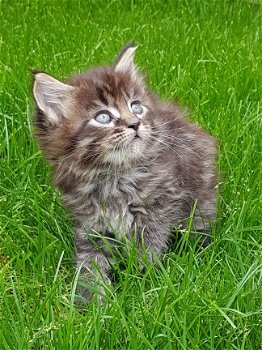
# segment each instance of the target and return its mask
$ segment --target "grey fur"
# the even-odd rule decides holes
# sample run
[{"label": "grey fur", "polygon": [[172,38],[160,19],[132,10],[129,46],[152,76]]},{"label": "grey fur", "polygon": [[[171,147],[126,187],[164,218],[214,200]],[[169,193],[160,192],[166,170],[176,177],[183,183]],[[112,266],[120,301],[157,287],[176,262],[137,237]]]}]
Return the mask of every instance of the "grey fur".
[{"label": "grey fur", "polygon": [[[57,125],[52,124],[48,112],[38,109],[36,117],[37,134],[40,145],[49,161],[54,167],[54,177],[56,185],[61,189],[65,203],[72,211],[76,224],[75,237],[77,266],[81,266],[81,280],[86,285],[81,287],[81,294],[89,301],[92,295],[88,287],[98,277],[110,282],[109,275],[114,250],[108,248],[103,237],[107,237],[109,230],[117,233],[118,239],[132,239],[135,229],[137,233],[137,244],[140,251],[144,245],[151,260],[155,253],[160,256],[167,248],[170,237],[170,227],[175,226],[186,227],[192,209],[196,202],[196,210],[193,218],[195,229],[208,233],[210,222],[216,216],[216,186],[217,178],[214,163],[216,152],[216,143],[214,139],[197,126],[186,121],[176,104],[164,102],[147,90],[141,77],[130,58],[130,52],[125,62],[125,50],[117,61],[117,71],[112,67],[100,67],[75,77],[67,84],[60,85],[66,105],[60,107],[64,114],[57,119]],[[102,109],[114,114],[112,127],[97,125],[93,117]],[[35,99],[45,105],[44,96],[37,96],[44,78],[45,89],[50,79],[41,73],[41,79],[35,81]],[[143,109],[143,116],[134,115],[130,106],[133,100],[139,100]],[[139,118],[138,131],[132,127],[134,118]],[[100,233],[102,237],[94,237],[94,233]],[[133,71],[126,72],[129,64]],[[124,67],[121,71],[121,61]],[[129,45],[126,50],[131,50]]]}]

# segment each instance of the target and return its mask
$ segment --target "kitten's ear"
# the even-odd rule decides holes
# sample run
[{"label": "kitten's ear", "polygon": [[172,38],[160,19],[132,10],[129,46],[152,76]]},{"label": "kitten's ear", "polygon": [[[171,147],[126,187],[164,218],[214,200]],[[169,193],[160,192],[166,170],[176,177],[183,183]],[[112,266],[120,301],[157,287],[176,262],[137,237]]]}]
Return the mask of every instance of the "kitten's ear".
[{"label": "kitten's ear", "polygon": [[113,66],[116,72],[117,71],[133,74],[131,75],[136,75],[137,73],[137,68],[134,62],[134,57],[137,47],[131,44],[128,44],[123,48],[115,62]]},{"label": "kitten's ear", "polygon": [[33,93],[37,104],[39,108],[45,115],[50,123],[57,124],[62,117],[65,116],[67,104],[66,102],[72,93],[74,87],[63,83],[59,81],[45,73],[33,71],[35,79],[33,89]]}]

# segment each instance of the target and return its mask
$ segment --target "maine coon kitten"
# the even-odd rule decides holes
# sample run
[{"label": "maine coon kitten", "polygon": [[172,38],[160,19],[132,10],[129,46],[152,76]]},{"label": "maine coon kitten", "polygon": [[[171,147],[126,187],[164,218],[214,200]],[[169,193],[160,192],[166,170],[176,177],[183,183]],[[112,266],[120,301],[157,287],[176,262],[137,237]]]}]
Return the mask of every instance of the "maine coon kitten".
[{"label": "maine coon kitten", "polygon": [[216,147],[214,139],[197,126],[186,122],[176,104],[164,102],[148,90],[134,62],[135,47],[129,44],[122,51],[113,65],[95,68],[74,77],[65,84],[42,72],[35,72],[35,78],[33,92],[37,104],[36,123],[38,141],[47,159],[54,168],[54,180],[57,187],[61,190],[65,203],[71,210],[75,219],[76,262],[81,268],[81,279],[87,283],[81,290],[83,296],[88,300],[91,296],[88,287],[97,276],[94,271],[98,268],[104,279],[109,281],[109,273],[112,262],[112,257],[105,240],[94,236],[94,232],[99,233],[107,238],[113,230],[119,240],[124,235],[130,240],[135,230],[138,248],[146,247],[150,260],[154,254],[159,255],[166,250],[170,235],[171,226],[185,226],[195,203],[196,207],[193,220],[195,229],[208,232],[210,222],[216,215],[216,173],[214,162]]}]

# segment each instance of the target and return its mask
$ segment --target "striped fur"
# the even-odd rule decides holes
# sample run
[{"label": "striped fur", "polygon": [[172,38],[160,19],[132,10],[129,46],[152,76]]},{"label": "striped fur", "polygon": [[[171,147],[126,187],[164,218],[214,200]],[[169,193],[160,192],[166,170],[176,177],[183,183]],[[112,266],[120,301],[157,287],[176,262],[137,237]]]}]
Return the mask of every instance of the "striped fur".
[{"label": "striped fur", "polygon": [[[124,237],[131,239],[136,228],[138,249],[142,249],[142,240],[150,258],[155,254],[160,254],[167,249],[171,226],[186,226],[193,206],[197,203],[194,219],[195,229],[208,231],[210,221],[214,219],[216,212],[216,185],[217,179],[214,161],[216,153],[216,143],[214,139],[197,126],[186,121],[178,106],[161,100],[147,89],[142,77],[134,63],[135,48],[129,45],[123,51],[112,67],[98,67],[76,76],[66,83],[62,83],[46,74],[40,72],[35,73],[34,94],[37,105],[35,122],[38,142],[47,159],[54,168],[54,180],[56,185],[62,192],[65,204],[69,207],[75,219],[76,262],[82,269],[81,279],[86,285],[80,289],[87,301],[92,298],[87,285],[93,284],[96,277],[94,262],[108,283],[113,251],[106,246],[103,237],[107,238],[110,232],[114,231],[120,241]],[[102,111],[110,115],[110,124],[101,124],[95,117]],[[134,103],[141,107],[141,114],[135,114],[132,110]],[[98,233],[103,236],[95,237],[94,233]]]}]

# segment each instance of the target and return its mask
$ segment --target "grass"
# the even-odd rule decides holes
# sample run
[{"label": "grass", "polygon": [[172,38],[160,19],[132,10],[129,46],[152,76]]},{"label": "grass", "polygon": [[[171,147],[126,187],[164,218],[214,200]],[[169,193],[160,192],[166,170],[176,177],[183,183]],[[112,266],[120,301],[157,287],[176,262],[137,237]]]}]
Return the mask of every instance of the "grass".
[{"label": "grass", "polygon": [[[262,345],[262,253],[261,136],[262,132],[261,103],[262,62],[261,39],[262,2],[242,0],[162,1],[47,1],[2,1],[0,5],[0,110],[1,131],[0,158],[1,166],[0,199],[0,349],[209,349],[260,350]],[[138,270],[135,249],[128,250],[124,269],[117,268],[118,279],[108,291],[103,308],[94,302],[86,312],[79,312],[73,305],[76,273],[73,267],[74,254],[71,218],[61,204],[60,195],[51,185],[51,171],[43,159],[32,136],[32,113],[33,109],[30,68],[43,69],[62,79],[89,66],[111,62],[120,48],[132,39],[139,44],[137,63],[148,73],[150,86],[165,98],[175,98],[191,110],[193,120],[202,125],[219,140],[218,167],[223,175],[223,192],[218,203],[219,211],[217,228],[213,231],[213,242],[206,250],[197,251],[193,243],[185,239],[183,248],[167,254],[157,268],[151,267],[143,274]]]}]

